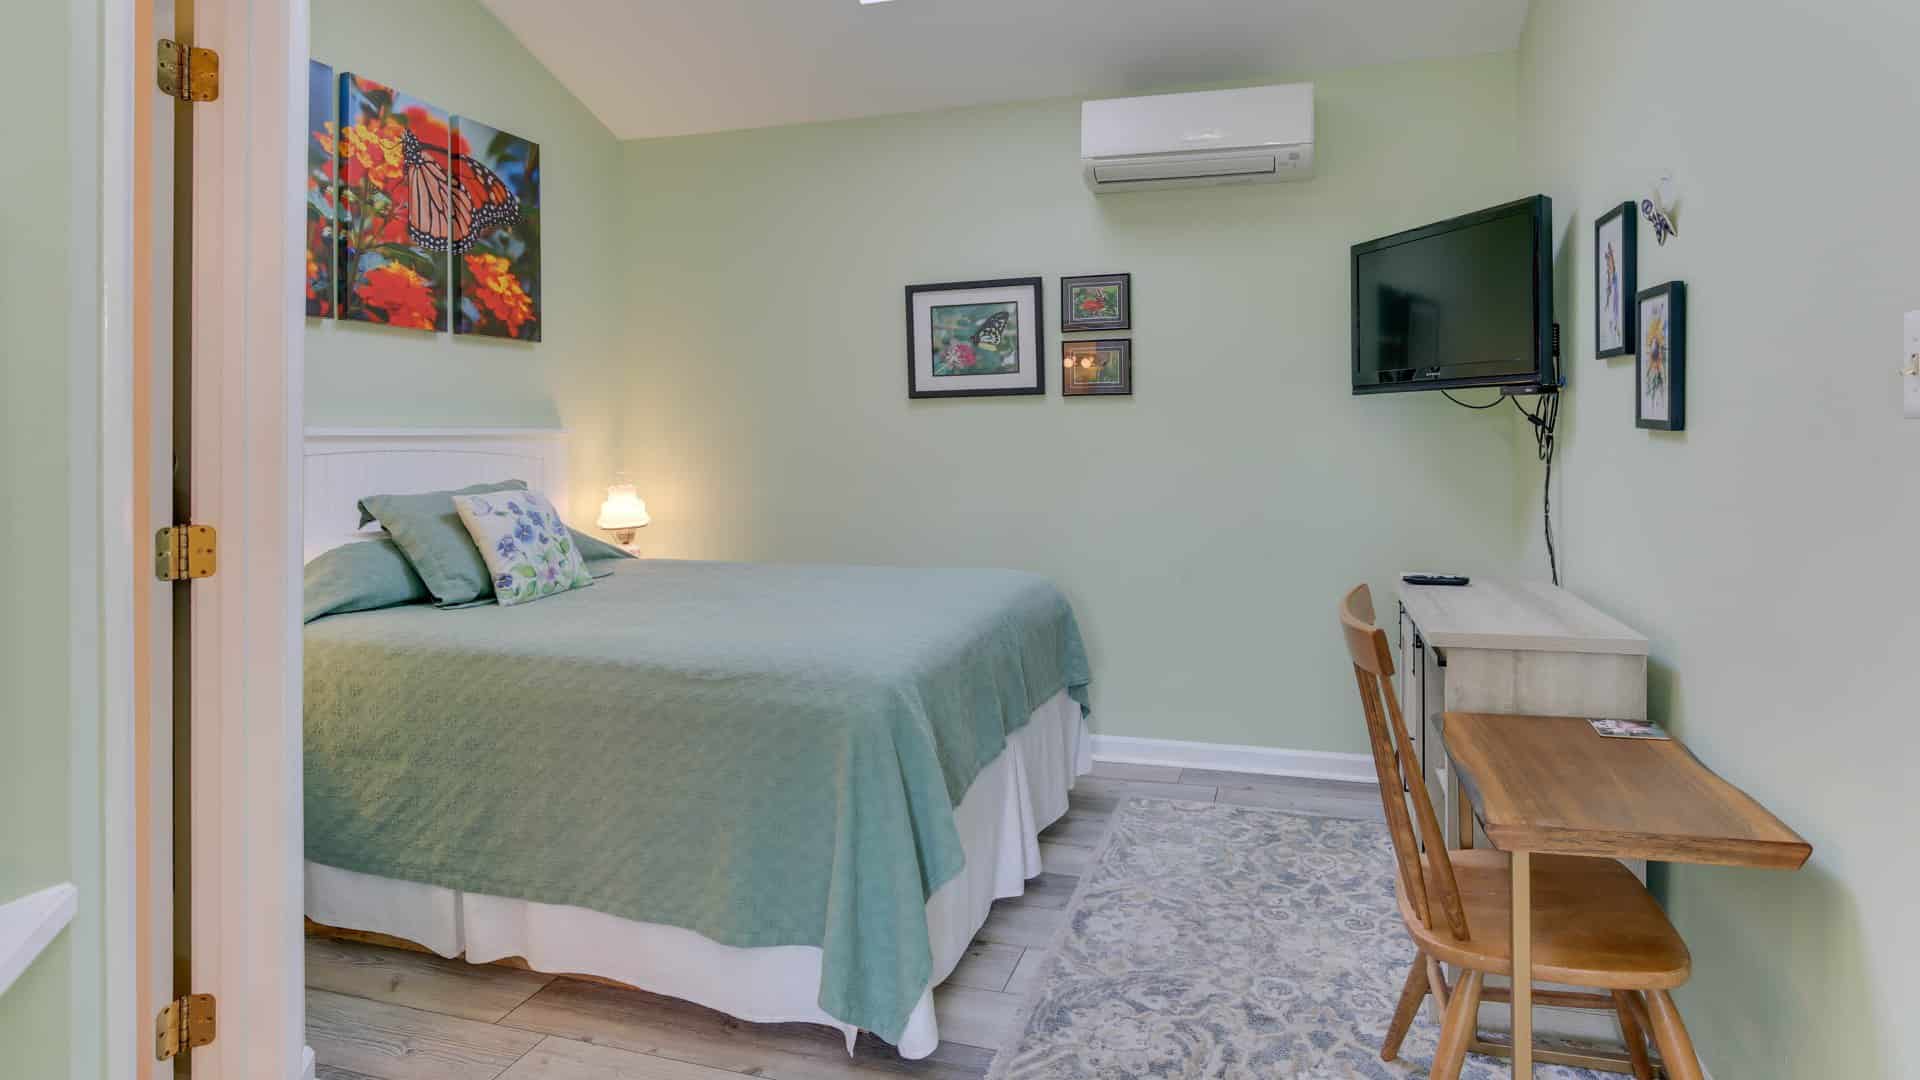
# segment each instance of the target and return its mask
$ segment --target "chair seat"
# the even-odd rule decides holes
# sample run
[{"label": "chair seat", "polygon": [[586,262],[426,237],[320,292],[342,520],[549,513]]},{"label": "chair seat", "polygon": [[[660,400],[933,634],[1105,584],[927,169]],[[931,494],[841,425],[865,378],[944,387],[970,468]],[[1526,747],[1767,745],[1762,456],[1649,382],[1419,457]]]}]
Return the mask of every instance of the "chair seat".
[{"label": "chair seat", "polygon": [[[1690,973],[1690,952],[1660,906],[1635,876],[1616,860],[1539,854],[1532,857],[1532,976],[1536,980],[1610,989],[1670,989],[1684,984]],[[1428,895],[1433,899],[1434,928],[1424,927],[1403,890],[1398,890],[1402,914],[1419,947],[1442,961],[1495,974],[1512,976],[1509,855],[1493,849],[1450,850],[1470,934],[1466,941],[1455,939],[1440,908],[1433,869],[1423,857]]]}]

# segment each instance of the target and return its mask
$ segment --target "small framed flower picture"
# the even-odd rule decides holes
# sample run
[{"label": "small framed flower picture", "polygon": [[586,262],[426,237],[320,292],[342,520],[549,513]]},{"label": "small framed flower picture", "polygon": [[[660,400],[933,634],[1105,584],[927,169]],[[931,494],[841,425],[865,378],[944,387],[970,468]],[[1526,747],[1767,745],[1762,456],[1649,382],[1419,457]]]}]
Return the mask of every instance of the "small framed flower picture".
[{"label": "small framed flower picture", "polygon": [[1112,274],[1061,278],[1061,333],[1092,331],[1126,330],[1131,328],[1131,273]]},{"label": "small framed flower picture", "polygon": [[1685,284],[1676,280],[1638,293],[1638,359],[1636,365],[1636,426],[1643,429],[1684,431],[1686,298]]},{"label": "small framed flower picture", "polygon": [[909,342],[909,398],[1033,395],[1045,393],[1041,277],[907,286],[906,317]]},{"label": "small framed flower picture", "polygon": [[1062,396],[1131,396],[1132,389],[1131,342],[1127,338],[1062,341],[1063,380]]},{"label": "small framed flower picture", "polygon": [[1597,358],[1608,358],[1634,354],[1638,334],[1636,322],[1637,306],[1626,298],[1637,296],[1637,219],[1632,202],[1624,202],[1595,221],[1595,345]]}]

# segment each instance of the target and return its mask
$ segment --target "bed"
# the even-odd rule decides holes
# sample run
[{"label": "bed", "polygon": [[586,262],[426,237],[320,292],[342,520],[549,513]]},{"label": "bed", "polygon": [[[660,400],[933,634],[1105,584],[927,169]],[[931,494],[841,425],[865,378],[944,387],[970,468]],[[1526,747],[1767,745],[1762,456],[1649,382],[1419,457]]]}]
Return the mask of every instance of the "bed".
[{"label": "bed", "polygon": [[[518,956],[540,971],[594,975],[696,1002],[751,1021],[807,1021],[880,1035],[909,1058],[928,1055],[940,1040],[931,991],[953,971],[996,898],[1018,895],[1041,869],[1037,834],[1066,811],[1068,789],[1087,765],[1086,662],[1071,609],[1046,580],[1009,571],[623,561],[588,588],[512,608],[445,610],[419,605],[325,617],[306,627],[307,915],[319,924],[402,938],[477,963]],[[566,440],[558,433],[328,433],[308,439],[309,555],[354,536],[353,501],[375,491],[443,489],[514,476],[559,496]]]}]

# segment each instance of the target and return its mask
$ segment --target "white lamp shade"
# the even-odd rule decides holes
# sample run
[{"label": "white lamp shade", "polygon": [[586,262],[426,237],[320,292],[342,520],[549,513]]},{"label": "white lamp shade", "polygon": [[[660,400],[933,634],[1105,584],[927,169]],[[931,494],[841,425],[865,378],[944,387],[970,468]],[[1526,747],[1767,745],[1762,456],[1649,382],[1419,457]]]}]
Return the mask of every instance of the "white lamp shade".
[{"label": "white lamp shade", "polygon": [[637,494],[634,486],[629,484],[617,484],[609,487],[607,497],[600,510],[595,526],[607,530],[631,529],[648,525],[650,520],[645,503]]}]

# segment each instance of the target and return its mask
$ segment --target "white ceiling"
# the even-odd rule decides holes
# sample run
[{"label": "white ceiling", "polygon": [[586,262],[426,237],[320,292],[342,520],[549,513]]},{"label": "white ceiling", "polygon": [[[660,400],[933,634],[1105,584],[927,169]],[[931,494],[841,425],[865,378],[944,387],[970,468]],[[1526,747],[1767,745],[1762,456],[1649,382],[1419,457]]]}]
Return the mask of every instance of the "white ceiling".
[{"label": "white ceiling", "polygon": [[900,0],[862,6],[857,0],[482,0],[558,79],[620,138],[653,137],[1056,97],[1131,95],[1206,84],[1286,77],[1350,66],[1516,48],[1529,0]]}]

